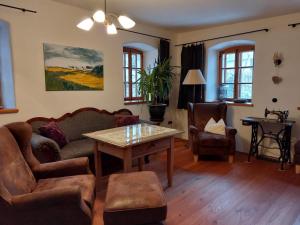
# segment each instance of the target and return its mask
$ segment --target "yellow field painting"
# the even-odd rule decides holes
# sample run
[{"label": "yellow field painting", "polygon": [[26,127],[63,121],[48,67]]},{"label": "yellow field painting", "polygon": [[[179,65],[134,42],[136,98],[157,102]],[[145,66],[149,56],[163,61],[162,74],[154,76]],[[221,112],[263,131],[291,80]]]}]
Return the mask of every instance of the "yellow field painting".
[{"label": "yellow field painting", "polygon": [[75,74],[60,76],[60,79],[62,79],[66,81],[68,81],[85,86],[95,89],[102,89],[103,87],[103,78],[83,73],[75,73]]},{"label": "yellow field painting", "polygon": [[88,49],[77,47],[65,46],[53,44],[44,43],[43,47],[44,51],[45,80],[46,87],[46,91],[100,91],[104,90],[104,56],[102,52],[97,50],[92,49]]},{"label": "yellow field painting", "polygon": [[70,72],[74,72],[74,69],[69,68],[55,67],[47,67],[46,70],[48,72],[65,72],[63,73]]}]

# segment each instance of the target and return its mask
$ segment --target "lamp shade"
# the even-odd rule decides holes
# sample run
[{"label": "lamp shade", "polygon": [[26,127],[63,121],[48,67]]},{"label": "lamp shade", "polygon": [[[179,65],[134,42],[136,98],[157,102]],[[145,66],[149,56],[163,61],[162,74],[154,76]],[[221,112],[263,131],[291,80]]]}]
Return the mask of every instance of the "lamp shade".
[{"label": "lamp shade", "polygon": [[126,16],[122,15],[118,17],[118,20],[120,24],[121,24],[124,29],[130,29],[134,27],[136,23],[133,20]]},{"label": "lamp shade", "polygon": [[106,18],[106,17],[105,13],[101,10],[99,10],[95,12],[93,16],[94,21],[98,22],[99,23],[104,23]]},{"label": "lamp shade", "polygon": [[94,23],[93,19],[89,18],[88,18],[84,20],[77,25],[77,27],[83,30],[88,31],[93,27]]},{"label": "lamp shade", "polygon": [[112,35],[114,35],[118,33],[117,30],[116,26],[112,23],[113,24],[108,24],[107,27],[107,34]]},{"label": "lamp shade", "polygon": [[195,85],[206,84],[206,83],[205,79],[200,69],[191,69],[193,70],[189,70],[188,73],[183,82],[183,85]]}]

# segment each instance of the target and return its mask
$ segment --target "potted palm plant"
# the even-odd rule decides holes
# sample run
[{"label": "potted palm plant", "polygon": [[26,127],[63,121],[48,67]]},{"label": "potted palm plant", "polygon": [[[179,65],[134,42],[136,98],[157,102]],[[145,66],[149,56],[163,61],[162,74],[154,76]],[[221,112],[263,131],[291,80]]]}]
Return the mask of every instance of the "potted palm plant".
[{"label": "potted palm plant", "polygon": [[148,104],[150,116],[150,121],[161,122],[164,120],[164,116],[167,105],[163,101],[168,98],[170,91],[172,87],[172,83],[174,75],[173,69],[170,65],[170,58],[162,62],[156,62],[153,68],[148,67],[147,70],[142,70],[138,73],[140,73],[140,79],[138,80],[139,86],[139,91],[142,96],[144,96],[145,100]]}]

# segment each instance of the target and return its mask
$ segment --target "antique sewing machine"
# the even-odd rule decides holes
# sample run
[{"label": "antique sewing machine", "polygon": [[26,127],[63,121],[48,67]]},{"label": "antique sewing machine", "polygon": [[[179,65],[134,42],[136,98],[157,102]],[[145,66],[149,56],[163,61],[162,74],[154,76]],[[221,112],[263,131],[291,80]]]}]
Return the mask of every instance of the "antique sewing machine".
[{"label": "antique sewing machine", "polygon": [[279,111],[281,110],[275,111],[277,110],[271,110],[271,111],[266,108],[265,111],[265,118],[269,117],[267,116],[269,115],[273,115],[277,116],[277,119],[279,122],[283,122],[287,120],[289,113],[289,111],[288,110],[284,111]]}]

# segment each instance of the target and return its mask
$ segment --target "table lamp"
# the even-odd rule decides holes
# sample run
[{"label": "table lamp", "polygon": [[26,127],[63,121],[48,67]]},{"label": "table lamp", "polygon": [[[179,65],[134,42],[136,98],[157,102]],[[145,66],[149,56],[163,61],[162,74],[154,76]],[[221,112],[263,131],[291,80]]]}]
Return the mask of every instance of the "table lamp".
[{"label": "table lamp", "polygon": [[[193,103],[195,103],[195,86],[198,85],[206,84],[205,78],[204,77],[200,69],[192,69],[188,71],[188,73],[183,82],[183,85],[193,85]],[[202,87],[201,89],[201,97],[202,95]]]}]

